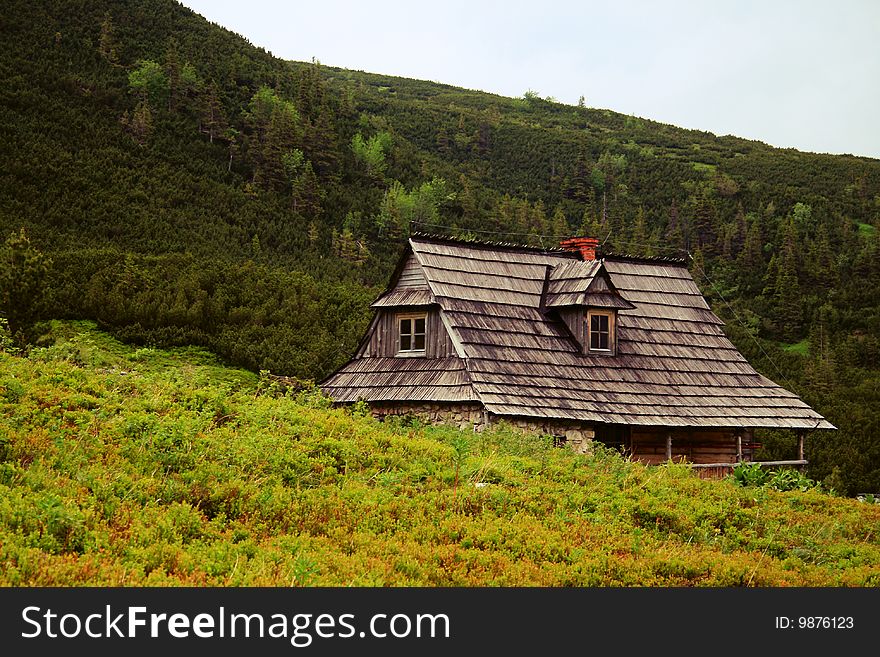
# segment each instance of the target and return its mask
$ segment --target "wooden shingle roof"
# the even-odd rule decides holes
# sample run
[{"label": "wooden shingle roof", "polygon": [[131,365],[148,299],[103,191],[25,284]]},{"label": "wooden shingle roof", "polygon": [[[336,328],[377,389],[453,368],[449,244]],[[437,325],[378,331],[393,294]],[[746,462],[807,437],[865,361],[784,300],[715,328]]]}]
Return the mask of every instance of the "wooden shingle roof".
[{"label": "wooden shingle roof", "polygon": [[[321,385],[337,401],[394,401],[479,401],[493,414],[622,424],[676,427],[773,427],[802,429],[835,428],[799,398],[754,370],[723,333],[723,322],[714,315],[682,262],[607,257],[601,261],[581,262],[578,255],[562,251],[452,241],[428,237],[410,238],[413,259],[424,278],[419,280],[424,298],[436,303],[459,353],[457,359],[363,358],[353,360]],[[616,354],[612,355],[585,355],[553,308],[554,303],[590,305],[587,287],[601,268],[625,306],[618,309]],[[380,299],[394,299],[392,290]]]}]

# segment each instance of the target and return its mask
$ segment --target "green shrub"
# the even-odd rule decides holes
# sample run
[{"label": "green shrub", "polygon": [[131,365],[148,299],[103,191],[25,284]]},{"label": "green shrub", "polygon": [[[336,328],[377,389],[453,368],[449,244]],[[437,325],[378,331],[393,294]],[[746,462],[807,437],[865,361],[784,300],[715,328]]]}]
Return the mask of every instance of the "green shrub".
[{"label": "green shrub", "polygon": [[747,463],[743,462],[736,465],[733,470],[733,478],[736,483],[741,486],[762,486],[766,484],[768,480],[768,472],[758,463]]},{"label": "green shrub", "polygon": [[70,350],[86,352],[88,365],[78,366],[66,359],[47,361],[38,349],[29,358],[4,356],[0,407],[0,585],[31,586],[231,586],[351,585],[420,586],[866,586],[880,579],[880,551],[872,527],[880,523],[880,506],[824,495],[796,471],[767,472],[754,465],[742,464],[737,481],[702,481],[683,465],[644,466],[598,444],[587,456],[552,447],[549,437],[498,424],[478,433],[445,426],[421,426],[394,419],[381,423],[357,409],[334,409],[317,389],[277,395],[256,394],[256,377],[241,378],[202,353],[185,350],[140,352],[137,372],[108,371],[97,362],[129,363],[133,351],[91,328],[78,332],[67,327]]}]

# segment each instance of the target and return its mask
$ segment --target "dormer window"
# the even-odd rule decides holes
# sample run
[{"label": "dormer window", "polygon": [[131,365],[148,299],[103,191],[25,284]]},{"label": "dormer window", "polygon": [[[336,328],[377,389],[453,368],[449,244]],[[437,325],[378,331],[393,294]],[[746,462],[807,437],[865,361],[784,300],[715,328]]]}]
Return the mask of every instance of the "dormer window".
[{"label": "dormer window", "polygon": [[398,347],[398,353],[401,355],[425,355],[426,325],[427,313],[415,313],[398,315],[399,338]]},{"label": "dormer window", "polygon": [[615,328],[614,323],[615,315],[613,312],[601,310],[588,310],[586,319],[587,329],[587,338],[586,342],[589,353],[602,353],[609,354],[613,353],[614,349]]}]

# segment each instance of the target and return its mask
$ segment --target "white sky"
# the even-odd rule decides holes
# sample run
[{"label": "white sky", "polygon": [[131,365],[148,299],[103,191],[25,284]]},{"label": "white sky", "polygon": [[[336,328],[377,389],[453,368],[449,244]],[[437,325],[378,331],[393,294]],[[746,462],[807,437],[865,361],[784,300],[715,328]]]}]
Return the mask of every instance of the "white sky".
[{"label": "white sky", "polygon": [[880,156],[880,0],[654,0],[616,0],[570,2],[559,0],[445,0],[438,2],[383,0],[348,2],[341,0],[278,1],[266,0],[183,0],[184,5],[282,58],[304,62],[316,58],[326,65],[440,82],[515,97],[530,89],[573,105],[583,94],[588,105],[722,135],[730,134],[806,151]]}]

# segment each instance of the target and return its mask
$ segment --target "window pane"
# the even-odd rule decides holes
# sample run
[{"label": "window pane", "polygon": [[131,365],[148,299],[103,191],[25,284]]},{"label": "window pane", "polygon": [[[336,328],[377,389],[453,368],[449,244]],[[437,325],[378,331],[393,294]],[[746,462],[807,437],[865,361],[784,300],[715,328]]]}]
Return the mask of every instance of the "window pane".
[{"label": "window pane", "polygon": [[607,314],[598,314],[590,314],[589,333],[589,337],[590,349],[601,350],[610,350],[610,316]]},{"label": "window pane", "polygon": [[411,335],[405,334],[401,334],[400,339],[400,351],[406,351],[411,350]]},{"label": "window pane", "polygon": [[412,334],[412,326],[411,319],[400,319],[400,331],[401,335],[406,334]]},{"label": "window pane", "polygon": [[425,318],[416,318],[415,321],[415,333],[419,333],[424,334],[425,332]]},{"label": "window pane", "polygon": [[425,350],[425,338],[424,334],[416,334],[414,337],[414,345],[413,350]]}]

